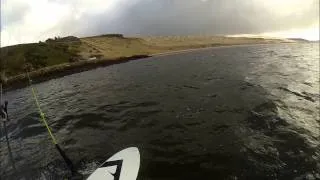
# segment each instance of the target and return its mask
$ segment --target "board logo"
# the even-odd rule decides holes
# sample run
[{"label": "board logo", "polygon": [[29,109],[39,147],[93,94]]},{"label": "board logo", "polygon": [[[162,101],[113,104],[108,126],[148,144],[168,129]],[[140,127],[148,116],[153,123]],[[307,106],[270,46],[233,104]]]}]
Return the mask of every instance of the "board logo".
[{"label": "board logo", "polygon": [[134,147],[130,147],[119,152],[114,155],[106,161],[96,170],[89,176],[88,180],[136,180],[137,178],[138,173],[140,165],[140,154],[138,148]]},{"label": "board logo", "polygon": [[[117,160],[115,161],[108,161],[103,164],[101,168],[110,168],[108,169],[107,169],[110,174],[114,176],[114,180],[120,180],[120,175],[122,167],[123,161],[124,160]],[[115,166],[116,166],[116,167],[115,171],[114,169],[109,169],[112,168]]]}]

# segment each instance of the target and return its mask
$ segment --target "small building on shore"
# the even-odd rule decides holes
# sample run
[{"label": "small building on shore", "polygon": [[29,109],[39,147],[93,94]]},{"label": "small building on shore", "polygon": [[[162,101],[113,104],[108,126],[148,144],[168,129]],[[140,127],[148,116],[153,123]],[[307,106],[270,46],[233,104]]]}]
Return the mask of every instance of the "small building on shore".
[{"label": "small building on shore", "polygon": [[92,57],[91,57],[87,60],[96,60],[98,58],[94,56]]}]

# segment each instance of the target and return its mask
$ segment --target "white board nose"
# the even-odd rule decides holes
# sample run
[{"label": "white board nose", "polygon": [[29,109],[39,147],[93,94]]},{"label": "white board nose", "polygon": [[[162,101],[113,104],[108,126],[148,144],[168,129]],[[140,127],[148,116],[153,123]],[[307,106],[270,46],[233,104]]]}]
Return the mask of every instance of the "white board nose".
[{"label": "white board nose", "polygon": [[115,154],[107,160],[97,169],[91,174],[87,180],[136,180],[137,178],[140,165],[140,153],[137,147],[131,147],[126,149],[125,149]]}]

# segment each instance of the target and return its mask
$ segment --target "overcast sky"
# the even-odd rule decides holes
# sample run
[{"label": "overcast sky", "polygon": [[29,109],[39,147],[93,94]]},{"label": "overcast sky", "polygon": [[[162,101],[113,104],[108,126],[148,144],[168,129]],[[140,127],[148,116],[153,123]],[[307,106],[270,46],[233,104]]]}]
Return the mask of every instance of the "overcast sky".
[{"label": "overcast sky", "polygon": [[87,36],[108,33],[122,33],[128,35],[222,35],[249,34],[257,34],[278,36],[285,37],[298,37],[310,39],[319,39],[319,0],[1,0],[1,45],[4,46],[21,43],[32,42],[36,42],[40,40],[44,40],[50,37],[71,35],[80,36]]}]

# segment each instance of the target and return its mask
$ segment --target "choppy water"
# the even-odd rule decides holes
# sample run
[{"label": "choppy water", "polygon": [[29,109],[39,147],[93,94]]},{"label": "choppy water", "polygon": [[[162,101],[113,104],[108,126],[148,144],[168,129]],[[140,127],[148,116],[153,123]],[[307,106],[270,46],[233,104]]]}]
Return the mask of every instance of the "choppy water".
[{"label": "choppy water", "polygon": [[[172,180],[199,179],[315,179],[320,178],[320,130],[319,107],[319,44],[280,44],[273,45],[246,46],[215,48],[167,56],[157,57],[97,69],[72,75],[35,85],[44,111],[58,140],[80,171],[87,174],[100,163],[121,149],[136,145],[141,151],[141,168],[138,179]],[[12,171],[4,138],[1,139],[1,179],[11,179],[25,177],[33,180],[38,174],[39,168],[43,173],[40,179],[51,173],[53,178],[58,179],[66,173],[59,155],[50,143],[46,131],[38,120],[38,115],[29,89],[25,88],[5,93],[10,103],[9,111],[12,121],[9,125],[10,136],[14,159],[18,170],[15,177],[11,175]]]}]

